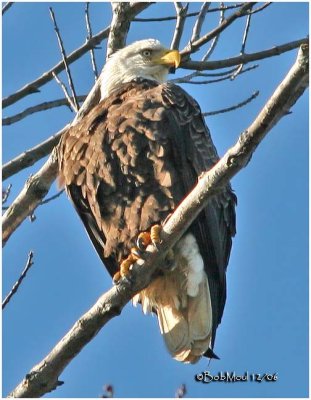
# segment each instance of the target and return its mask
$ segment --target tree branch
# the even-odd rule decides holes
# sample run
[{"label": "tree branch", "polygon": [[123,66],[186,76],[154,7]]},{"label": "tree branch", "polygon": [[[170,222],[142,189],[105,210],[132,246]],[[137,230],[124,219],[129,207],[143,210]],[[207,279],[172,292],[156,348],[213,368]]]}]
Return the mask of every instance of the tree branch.
[{"label": "tree branch", "polygon": [[186,16],[189,5],[189,2],[184,8],[181,2],[174,2],[177,17],[176,22],[175,31],[174,29],[173,37],[171,42],[170,49],[178,49],[180,44],[181,38],[183,33]]},{"label": "tree branch", "polygon": [[[38,78],[31,82],[27,84],[22,88],[13,94],[3,99],[2,106],[4,108],[13,104],[28,95],[37,92],[40,87],[53,79],[53,72],[57,74],[64,70],[65,66],[63,61],[61,61],[48,71],[44,73]],[[83,45],[79,48],[72,52],[67,58],[68,65],[77,60],[91,49],[96,47],[103,40],[108,37],[110,27],[107,27],[89,40]]]},{"label": "tree branch", "polygon": [[227,18],[223,20],[223,22],[214,29],[194,42],[193,42],[186,46],[186,48],[181,51],[181,55],[185,58],[189,57],[191,53],[192,54],[200,49],[200,47],[218,35],[223,31],[237,19],[246,15],[248,11],[252,8],[255,3],[247,2],[238,10]]},{"label": "tree branch", "polygon": [[[175,83],[180,83],[197,84],[195,85],[202,84],[209,84],[218,82],[226,80],[233,80],[232,77],[232,73],[235,72],[235,69],[231,71],[229,71],[219,76],[223,76],[222,77],[214,79],[209,80],[193,81],[192,79],[196,78],[200,78],[206,76],[210,75],[209,74],[205,74],[200,72],[201,71],[197,71],[194,73],[190,74],[183,77],[170,80],[170,82]],[[241,71],[241,74],[244,73],[251,71],[257,68],[258,66],[259,65],[254,65],[247,68],[245,70]]]},{"label": "tree branch", "polygon": [[251,125],[242,133],[233,147],[229,149],[214,167],[201,176],[197,185],[177,208],[164,225],[161,235],[162,242],[159,246],[159,251],[152,246],[146,255],[143,265],[134,265],[129,279],[124,278],[106,293],[102,295],[92,308],[83,315],[47,356],[28,373],[20,384],[10,393],[9,397],[38,397],[56,388],[61,383],[58,379],[62,372],[70,362],[110,319],[120,314],[126,303],[138,292],[149,284],[156,269],[167,251],[175,244],[206,205],[210,197],[220,192],[234,175],[246,166],[258,145],[275,124],[285,115],[303,93],[308,85],[308,46],[303,46],[299,52],[296,62]]},{"label": "tree branch", "polygon": [[34,263],[33,261],[33,257],[34,255],[32,251],[30,251],[28,255],[28,259],[27,260],[26,265],[19,278],[15,283],[12,288],[8,295],[7,295],[2,303],[2,310],[4,309],[18,289],[24,279],[25,278],[28,271]]},{"label": "tree branch", "polygon": [[[67,98],[61,98],[63,99],[59,99],[38,104],[35,106],[30,107],[17,114],[7,117],[3,118],[2,121],[2,125],[5,126],[13,124],[27,117],[28,116],[37,112],[45,111],[50,109],[62,106],[68,106],[70,109],[70,104]],[[78,103],[79,102],[81,102],[85,100],[87,96],[85,95],[79,95],[81,96],[77,96]],[[71,101],[74,99],[70,97]]]},{"label": "tree branch", "polygon": [[66,132],[70,125],[66,125],[65,127],[49,138],[43,142],[36,146],[24,152],[4,165],[2,169],[2,177],[3,181],[7,179],[22,170],[32,165],[40,159],[50,154],[53,149],[58,143],[60,139],[62,134]]},{"label": "tree branch", "polygon": [[[87,40],[90,40],[92,37],[93,36],[90,22],[89,13],[89,2],[87,2],[85,8],[85,17],[87,32]],[[98,77],[98,71],[95,58],[94,49],[90,49],[91,62],[94,75],[95,79],[95,83]]]},{"label": "tree branch", "polygon": [[209,112],[204,112],[201,114],[205,117],[208,116],[212,116],[223,113],[229,112],[237,109],[242,107],[246,105],[256,98],[259,94],[259,91],[256,91],[249,97],[245,100],[237,104],[233,105],[233,106],[218,110]]},{"label": "tree branch", "polygon": [[179,68],[202,71],[203,70],[211,70],[230,67],[241,64],[245,64],[254,61],[271,57],[276,56],[281,54],[292,50],[304,44],[308,44],[308,37],[301,39],[281,45],[273,47],[273,48],[254,53],[246,54],[241,55],[227,59],[221,60],[203,62],[201,61],[194,61],[190,60],[182,62]]},{"label": "tree branch", "polygon": [[[67,57],[66,53],[60,33],[52,7],[49,7],[50,15],[54,25],[54,29],[57,37],[65,69],[67,76],[69,85],[73,99],[73,105],[72,105],[75,112],[77,112],[79,108],[79,104],[78,103],[75,89],[71,74],[67,60]],[[70,101],[70,97],[67,93],[67,90],[65,86],[61,84],[62,89],[63,88],[65,95],[68,99],[69,103]],[[54,77],[57,81],[57,76],[54,71]]]},{"label": "tree branch", "polygon": [[[133,21],[136,22],[162,22],[167,21],[174,20],[178,19],[176,15],[174,16],[154,18],[134,18]],[[222,6],[214,8],[209,8],[207,12],[208,13],[223,11],[240,7],[245,3],[238,3],[233,5]],[[197,16],[200,14],[200,11],[196,12],[186,14],[186,18]]]},{"label": "tree branch", "polygon": [[138,2],[134,3],[124,2],[112,2],[113,15],[110,27],[110,31],[107,44],[107,53],[106,60],[116,51],[124,47],[126,42],[126,38],[129,30],[131,21],[135,18],[135,16],[148,7],[154,3]]},{"label": "tree branch", "polygon": [[[202,59],[202,61],[204,61],[208,60],[214,51],[218,43],[219,37],[220,37],[220,33],[218,33],[212,40],[212,41],[209,48],[206,52]],[[219,21],[219,25],[221,25],[223,23],[225,15],[225,11],[221,9],[220,14]],[[221,4],[223,4],[222,2]]]},{"label": "tree branch", "polygon": [[192,34],[190,40],[190,42],[193,42],[199,39],[201,32],[203,24],[205,20],[206,15],[211,4],[211,2],[204,2],[199,12],[198,17],[196,20],[192,30]]},{"label": "tree branch", "polygon": [[53,152],[47,161],[39,171],[28,179],[22,191],[4,214],[2,220],[2,229],[3,247],[11,235],[23,221],[23,220],[29,216],[40,203],[42,199],[48,192],[51,185],[55,179],[57,172],[57,162],[55,152]]},{"label": "tree branch", "polygon": [[78,102],[76,97],[72,96],[72,99],[70,96],[65,85],[55,73],[53,71],[53,76],[58,85],[60,86],[64,94],[68,104],[71,111],[77,113],[79,108],[75,105],[79,103]]},{"label": "tree branch", "polygon": [[[41,204],[42,200],[48,192],[50,187],[57,175],[58,168],[56,151],[54,150],[47,161],[38,172],[27,180],[23,189],[3,216],[2,225],[3,229],[2,234],[3,242],[3,246],[12,234],[27,216],[31,215],[36,207]],[[76,115],[70,126],[74,125],[87,114],[89,110],[99,102],[100,98],[100,83],[101,79],[99,78],[91,90],[83,104]],[[58,136],[57,140],[59,140],[61,135],[69,128],[69,124],[58,133]],[[50,145],[51,141],[47,144]]]},{"label": "tree branch", "polygon": [[2,205],[5,204],[8,199],[9,196],[11,191],[12,185],[13,184],[9,184],[7,188],[5,189],[6,190],[2,189]]}]

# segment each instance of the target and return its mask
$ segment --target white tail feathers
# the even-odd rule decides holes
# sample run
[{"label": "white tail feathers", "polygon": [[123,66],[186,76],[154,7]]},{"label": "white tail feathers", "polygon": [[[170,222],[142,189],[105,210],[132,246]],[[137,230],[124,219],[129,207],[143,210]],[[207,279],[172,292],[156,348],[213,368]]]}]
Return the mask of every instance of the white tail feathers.
[{"label": "white tail feathers", "polygon": [[[196,363],[208,349],[211,343],[212,325],[212,309],[207,275],[198,266],[202,261],[197,244],[193,236],[188,233],[178,244],[175,248],[175,260],[177,265],[175,269],[158,278],[150,284],[151,285],[134,297],[133,302],[135,303],[141,302],[144,313],[154,311],[157,313],[160,329],[168,350],[176,360],[186,363]],[[195,279],[190,282],[196,270],[200,275],[200,279]],[[193,255],[195,246],[197,250],[195,258]],[[193,282],[195,282],[195,290],[193,290]],[[192,265],[195,259],[196,265]],[[187,245],[191,245],[191,250]]]},{"label": "white tail feathers", "polygon": [[186,307],[177,309],[174,304],[164,305],[158,303],[157,311],[161,334],[162,334],[169,351],[175,359],[182,362],[191,363],[197,362],[209,347],[211,340],[212,323],[210,297],[206,278],[200,283],[198,293],[196,297],[192,298],[187,295],[188,299]]}]

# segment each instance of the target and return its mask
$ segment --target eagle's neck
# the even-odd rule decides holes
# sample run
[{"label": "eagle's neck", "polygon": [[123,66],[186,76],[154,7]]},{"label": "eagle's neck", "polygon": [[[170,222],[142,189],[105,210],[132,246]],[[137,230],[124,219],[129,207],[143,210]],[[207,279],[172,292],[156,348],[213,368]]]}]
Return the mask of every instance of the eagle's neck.
[{"label": "eagle's neck", "polygon": [[112,66],[107,63],[102,72],[101,77],[100,92],[101,90],[101,100],[108,98],[112,93],[120,84],[130,82],[138,78],[150,80],[160,83],[164,82],[166,79],[167,73],[160,71],[151,74],[147,74],[142,71],[131,71],[115,63]]}]

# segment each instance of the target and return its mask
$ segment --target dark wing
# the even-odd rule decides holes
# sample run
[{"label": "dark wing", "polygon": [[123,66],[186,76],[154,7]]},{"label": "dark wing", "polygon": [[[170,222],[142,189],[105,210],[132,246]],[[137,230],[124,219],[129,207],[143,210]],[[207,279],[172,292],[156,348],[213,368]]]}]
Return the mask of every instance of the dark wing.
[{"label": "dark wing", "polygon": [[[210,200],[207,207],[201,213],[190,229],[196,238],[203,258],[206,272],[208,276],[213,313],[213,331],[212,348],[214,343],[217,326],[221,321],[226,299],[226,269],[228,264],[232,242],[232,238],[235,234],[235,212],[236,198],[229,184],[221,193]],[[182,180],[186,194],[192,189],[201,173],[208,170],[218,162],[219,158],[198,104],[194,99],[178,86],[166,83],[163,96],[172,104],[176,105],[169,110],[172,136],[174,147],[178,150],[175,156],[182,160]]]},{"label": "dark wing", "polygon": [[[154,82],[139,79],[128,84],[124,84],[107,99],[94,108],[80,123],[70,129],[62,139],[59,148],[60,182],[66,185],[67,191],[73,202],[98,253],[112,276],[117,271],[119,262],[127,256],[139,232],[150,228],[153,224],[164,220],[176,207],[197,182],[198,176],[218,161],[217,154],[197,103],[179,87],[171,84],[160,85]],[[213,312],[213,339],[222,315],[226,293],[225,273],[231,246],[231,237],[235,231],[235,216],[234,212],[235,198],[229,186],[222,193],[211,199],[208,206],[200,215],[190,229],[196,237],[204,262],[209,281]]]}]

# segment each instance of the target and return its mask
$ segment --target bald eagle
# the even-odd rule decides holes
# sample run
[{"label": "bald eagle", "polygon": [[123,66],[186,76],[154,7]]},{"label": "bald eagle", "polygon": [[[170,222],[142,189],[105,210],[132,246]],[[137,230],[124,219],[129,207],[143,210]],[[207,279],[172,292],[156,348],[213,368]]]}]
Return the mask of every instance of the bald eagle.
[{"label": "bald eagle", "polygon": [[[117,272],[121,263],[130,253],[140,232],[149,231],[153,225],[163,223],[193,187],[201,173],[211,168],[219,159],[199,106],[195,100],[180,87],[165,81],[170,69],[179,66],[180,54],[175,50],[168,50],[156,40],[150,39],[136,42],[116,52],[107,62],[101,74],[101,101],[79,123],[69,129],[62,138],[58,148],[59,170],[59,181],[65,188],[98,254],[111,276]],[[140,303],[144,312],[153,312],[157,315],[161,332],[168,350],[175,359],[187,363],[196,363],[203,355],[214,357],[213,347],[217,328],[222,318],[226,297],[226,270],[231,249],[232,237],[235,233],[235,209],[236,197],[228,185],[221,193],[211,199],[203,211],[173,248],[173,264],[159,273],[148,287],[135,296],[134,303]],[[167,263],[172,264],[168,257]]]}]

